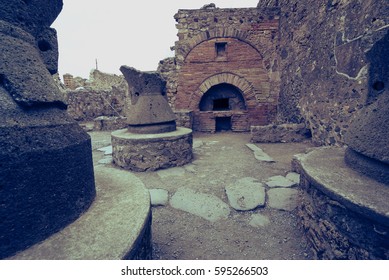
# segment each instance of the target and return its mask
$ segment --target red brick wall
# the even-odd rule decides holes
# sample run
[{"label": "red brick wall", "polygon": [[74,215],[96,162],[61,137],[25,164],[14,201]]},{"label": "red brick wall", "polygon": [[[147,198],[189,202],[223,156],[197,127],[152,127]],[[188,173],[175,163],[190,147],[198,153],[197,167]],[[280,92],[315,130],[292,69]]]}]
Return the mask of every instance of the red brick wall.
[{"label": "red brick wall", "polygon": [[[279,56],[277,51],[279,18],[276,10],[262,10],[249,8],[244,9],[186,10],[180,10],[176,16],[179,40],[176,44],[176,55],[177,71],[170,83],[175,90],[169,92],[173,101],[172,107],[178,110],[190,110],[194,112],[193,129],[203,131],[215,131],[215,117],[220,115],[221,111],[199,112],[199,105],[202,97],[212,86],[224,83],[231,84],[240,90],[244,98],[247,111],[227,111],[231,119],[232,131],[249,131],[251,125],[267,125],[276,119],[280,77],[278,67]],[[226,43],[226,55],[222,57],[217,57],[215,43]],[[204,26],[209,27],[204,31]]]}]

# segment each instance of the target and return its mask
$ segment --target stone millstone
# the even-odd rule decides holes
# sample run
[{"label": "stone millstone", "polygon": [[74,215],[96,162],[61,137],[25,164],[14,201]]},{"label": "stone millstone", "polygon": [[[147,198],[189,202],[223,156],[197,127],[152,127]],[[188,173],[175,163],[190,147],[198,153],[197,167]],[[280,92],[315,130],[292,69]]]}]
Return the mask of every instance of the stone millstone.
[{"label": "stone millstone", "polygon": [[374,102],[361,110],[356,118],[350,125],[344,139],[349,148],[347,150],[345,154],[345,161],[351,168],[380,182],[389,184],[389,104],[388,78],[389,76],[389,58],[387,54],[389,50],[389,33],[385,33],[387,34],[372,47],[366,54],[370,63],[369,76],[369,84],[372,86],[369,89],[368,102]]},{"label": "stone millstone", "polygon": [[35,0],[31,1],[9,0],[0,0],[0,146],[0,259],[8,257],[45,239],[73,222],[85,212],[93,202],[96,192],[95,188],[90,136],[66,113],[65,98],[55,83],[52,74],[57,72],[58,52],[56,33],[50,26],[61,10],[63,0]]},{"label": "stone millstone", "polygon": [[135,133],[149,134],[170,132],[176,130],[175,116],[168,103],[165,93],[166,82],[162,79],[158,73],[150,72],[142,72],[130,67],[125,66],[121,66],[120,69],[124,76],[129,86],[129,93],[130,97],[125,104],[124,112],[127,118],[126,123],[127,121],[129,131]]},{"label": "stone millstone", "polygon": [[345,136],[345,140],[349,147],[346,151],[345,156],[346,163],[352,168],[385,184],[389,184],[389,105],[389,92],[386,91],[379,96],[376,102],[363,109],[357,119],[351,124],[348,132]]}]

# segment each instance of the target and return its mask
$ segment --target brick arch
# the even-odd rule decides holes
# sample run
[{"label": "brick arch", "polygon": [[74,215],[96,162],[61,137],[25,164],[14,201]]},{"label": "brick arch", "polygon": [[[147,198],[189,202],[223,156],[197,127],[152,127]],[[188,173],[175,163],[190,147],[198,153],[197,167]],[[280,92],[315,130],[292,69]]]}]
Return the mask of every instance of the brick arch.
[{"label": "brick arch", "polygon": [[194,93],[191,99],[190,109],[197,110],[200,103],[201,99],[206,92],[212,87],[219,84],[224,83],[230,84],[236,87],[241,91],[246,105],[248,109],[257,103],[255,96],[258,92],[258,90],[256,91],[251,83],[244,78],[232,73],[226,72],[223,73],[219,73],[211,76],[204,80],[198,88]]},{"label": "brick arch", "polygon": [[261,58],[263,58],[261,51],[257,48],[255,44],[251,42],[248,38],[248,33],[231,27],[224,28],[218,28],[201,32],[195,36],[191,38],[186,40],[185,45],[181,46],[178,52],[185,60],[187,56],[195,47],[201,43],[212,39],[219,38],[234,38],[244,42],[249,45],[257,51]]}]

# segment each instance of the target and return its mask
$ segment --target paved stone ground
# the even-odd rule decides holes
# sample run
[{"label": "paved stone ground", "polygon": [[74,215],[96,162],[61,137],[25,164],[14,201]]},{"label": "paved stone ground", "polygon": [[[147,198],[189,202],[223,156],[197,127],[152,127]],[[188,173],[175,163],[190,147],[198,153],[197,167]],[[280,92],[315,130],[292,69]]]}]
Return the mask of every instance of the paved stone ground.
[{"label": "paved stone ground", "polygon": [[[150,191],[153,208],[153,238],[155,259],[310,259],[311,255],[296,218],[298,173],[291,173],[290,163],[294,154],[303,152],[310,147],[310,143],[268,144],[250,144],[250,135],[243,133],[196,134],[194,136],[194,161],[187,165],[154,172],[134,173]],[[91,132],[93,143],[95,164],[110,164],[109,132]]]}]

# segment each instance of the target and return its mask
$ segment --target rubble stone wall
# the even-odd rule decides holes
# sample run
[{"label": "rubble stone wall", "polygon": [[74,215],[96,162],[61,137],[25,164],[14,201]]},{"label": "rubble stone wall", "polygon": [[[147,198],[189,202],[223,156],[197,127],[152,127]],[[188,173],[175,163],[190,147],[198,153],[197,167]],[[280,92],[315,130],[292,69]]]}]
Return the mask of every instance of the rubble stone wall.
[{"label": "rubble stone wall", "polygon": [[379,80],[369,79],[367,53],[378,40],[385,36],[389,27],[389,15],[388,2],[384,0],[334,0],[330,1],[324,0],[317,1],[309,0],[281,0],[277,1],[260,1],[258,7],[277,4],[281,7],[280,24],[280,51],[281,62],[279,66],[281,74],[281,81],[278,111],[278,119],[279,123],[288,122],[306,122],[312,132],[313,140],[317,145],[324,145],[343,144],[343,136],[347,131],[348,125],[355,115],[378,91],[374,86]]},{"label": "rubble stone wall", "polygon": [[113,90],[109,91],[107,90],[87,89],[85,90],[68,91],[66,94],[67,96],[68,108],[68,112],[75,120],[80,121],[91,121],[98,117],[103,116],[107,116],[122,117],[122,112],[124,105],[126,93],[119,90]]},{"label": "rubble stone wall", "polygon": [[123,117],[122,113],[125,101],[127,95],[128,87],[122,76],[104,73],[97,70],[92,70],[88,80],[77,77],[73,77],[69,74],[65,74],[67,81],[67,84],[72,86],[72,88],[66,88],[65,93],[68,105],[68,114],[78,121],[91,121],[97,117],[103,116],[112,117]]},{"label": "rubble stone wall", "polygon": [[389,259],[389,247],[387,235],[389,228],[384,224],[380,224],[358,213],[352,211],[345,205],[331,198],[310,184],[309,180],[303,173],[300,185],[302,189],[300,196],[301,201],[299,214],[303,227],[306,232],[306,236],[312,246],[312,251],[316,259],[346,259],[357,260],[385,259]]}]

